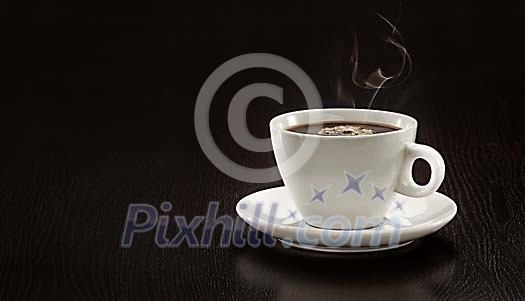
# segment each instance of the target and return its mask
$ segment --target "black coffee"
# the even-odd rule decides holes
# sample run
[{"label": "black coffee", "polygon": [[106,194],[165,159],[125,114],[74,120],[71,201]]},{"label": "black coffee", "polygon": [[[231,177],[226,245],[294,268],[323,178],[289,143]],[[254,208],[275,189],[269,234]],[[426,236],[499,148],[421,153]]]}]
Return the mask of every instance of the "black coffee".
[{"label": "black coffee", "polygon": [[353,136],[370,135],[389,132],[401,129],[394,126],[376,123],[358,122],[351,122],[343,121],[339,122],[330,122],[306,124],[302,124],[290,127],[286,130],[293,132],[308,134],[327,136]]}]

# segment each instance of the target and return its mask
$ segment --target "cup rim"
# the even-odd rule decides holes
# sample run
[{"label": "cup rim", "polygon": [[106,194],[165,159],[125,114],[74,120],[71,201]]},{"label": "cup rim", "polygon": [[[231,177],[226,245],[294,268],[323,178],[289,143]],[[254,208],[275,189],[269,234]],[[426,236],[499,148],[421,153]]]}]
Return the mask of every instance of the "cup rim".
[{"label": "cup rim", "polygon": [[[271,119],[269,124],[271,129],[276,128],[283,133],[294,136],[307,137],[315,137],[319,139],[370,139],[376,137],[381,137],[389,135],[401,134],[413,129],[417,129],[418,123],[416,119],[408,115],[400,113],[389,111],[370,109],[346,108],[322,108],[320,109],[309,109],[294,111],[282,114],[276,116]],[[275,125],[278,120],[295,114],[307,112],[329,112],[331,111],[335,112],[340,111],[353,111],[372,112],[396,116],[408,119],[412,122],[411,126],[404,127],[397,130],[383,133],[379,133],[371,135],[349,136],[339,135],[341,136],[318,135],[288,131],[286,129],[278,127]]]}]

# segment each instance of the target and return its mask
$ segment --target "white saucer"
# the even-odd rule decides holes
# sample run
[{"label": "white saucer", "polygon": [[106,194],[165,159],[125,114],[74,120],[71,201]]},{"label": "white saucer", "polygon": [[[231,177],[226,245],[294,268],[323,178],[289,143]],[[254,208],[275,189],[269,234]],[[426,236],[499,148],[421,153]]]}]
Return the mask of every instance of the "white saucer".
[{"label": "white saucer", "polygon": [[361,230],[335,230],[323,229],[310,226],[304,222],[303,218],[297,210],[285,187],[277,187],[259,191],[244,197],[237,203],[236,210],[239,216],[252,227],[279,239],[284,245],[321,252],[365,252],[386,250],[404,246],[415,240],[435,232],[444,226],[456,215],[457,209],[456,204],[450,198],[437,192],[429,196],[421,198],[412,198],[399,194],[395,195],[393,205],[389,211],[382,225],[374,228]]}]

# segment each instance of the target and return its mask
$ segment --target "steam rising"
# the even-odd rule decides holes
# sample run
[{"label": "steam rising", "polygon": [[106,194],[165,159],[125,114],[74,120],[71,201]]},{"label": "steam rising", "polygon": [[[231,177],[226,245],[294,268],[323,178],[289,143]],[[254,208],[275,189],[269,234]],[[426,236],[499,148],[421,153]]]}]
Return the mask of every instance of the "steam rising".
[{"label": "steam rising", "polygon": [[355,101],[354,99],[350,93],[346,93],[343,88],[343,81],[342,76],[343,75],[339,74],[336,80],[336,84],[337,88],[336,95],[338,101],[341,100],[348,100],[349,103],[350,101],[352,105],[355,109],[356,105]]},{"label": "steam rising", "polygon": [[[376,66],[372,71],[366,72],[360,68],[360,59],[362,54],[359,53],[359,42],[357,34],[354,35],[354,44],[350,60],[352,68],[351,78],[354,85],[362,89],[374,90],[371,98],[368,103],[368,108],[370,108],[380,89],[394,87],[404,83],[411,73],[412,69],[412,64],[410,56],[405,46],[404,40],[401,34],[395,26],[390,21],[377,12],[375,15],[389,27],[389,34],[384,40],[384,50],[393,48],[400,60],[399,66],[387,72],[379,66],[379,62],[375,62]],[[344,98],[341,78],[339,77],[337,83],[337,95],[338,99]],[[352,103],[355,108],[355,101],[352,97]]]}]

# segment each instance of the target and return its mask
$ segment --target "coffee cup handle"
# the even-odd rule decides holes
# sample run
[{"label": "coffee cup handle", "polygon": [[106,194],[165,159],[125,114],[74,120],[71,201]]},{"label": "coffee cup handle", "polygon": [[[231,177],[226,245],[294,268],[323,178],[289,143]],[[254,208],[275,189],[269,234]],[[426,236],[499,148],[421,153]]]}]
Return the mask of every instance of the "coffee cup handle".
[{"label": "coffee cup handle", "polygon": [[[445,175],[445,165],[442,156],[433,148],[425,145],[414,143],[408,143],[406,146],[404,157],[400,170],[401,170],[397,186],[395,190],[400,193],[412,197],[422,197],[427,196],[435,192],[441,184]],[[413,180],[412,173],[412,167],[416,159],[423,159],[430,165],[431,171],[430,181],[425,185],[419,185]]]}]

